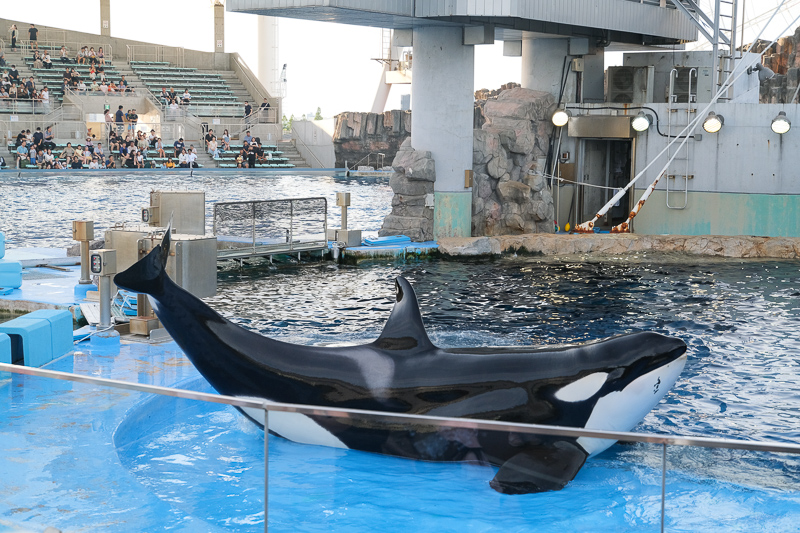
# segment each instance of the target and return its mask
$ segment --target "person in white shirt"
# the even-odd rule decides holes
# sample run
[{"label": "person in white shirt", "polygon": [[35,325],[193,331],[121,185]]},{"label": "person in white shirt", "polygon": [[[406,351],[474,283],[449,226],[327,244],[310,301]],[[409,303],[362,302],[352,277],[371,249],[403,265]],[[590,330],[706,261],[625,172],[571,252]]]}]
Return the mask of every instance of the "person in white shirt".
[{"label": "person in white shirt", "polygon": [[93,169],[99,169],[100,167],[97,158],[93,158],[91,162],[89,163],[88,168]]},{"label": "person in white shirt", "polygon": [[87,86],[85,84],[83,80],[81,80],[78,85],[77,88],[77,90],[81,92],[85,92],[87,90]]},{"label": "person in white shirt", "polygon": [[186,149],[184,148],[179,155],[178,162],[179,160],[179,165],[177,165],[181,168],[187,168],[188,166],[188,155]]},{"label": "person in white shirt", "polygon": [[208,153],[215,159],[219,159],[219,152],[217,144],[216,138],[211,138],[213,139],[208,142],[207,149]]},{"label": "person in white shirt", "polygon": [[197,168],[196,160],[197,158],[197,154],[192,149],[187,155],[187,162],[189,167],[192,168]]}]

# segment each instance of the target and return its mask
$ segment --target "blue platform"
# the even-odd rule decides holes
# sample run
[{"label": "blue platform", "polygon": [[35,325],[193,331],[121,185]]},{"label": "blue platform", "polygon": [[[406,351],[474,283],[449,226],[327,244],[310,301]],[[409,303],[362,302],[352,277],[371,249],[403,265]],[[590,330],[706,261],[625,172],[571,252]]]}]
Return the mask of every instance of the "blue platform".
[{"label": "blue platform", "polygon": [[53,360],[51,327],[49,321],[42,319],[20,317],[4,323],[0,325],[0,333],[4,333],[12,338],[12,360],[22,359],[25,366],[39,367]]},{"label": "blue platform", "polygon": [[0,288],[6,288],[17,289],[21,287],[22,283],[22,266],[20,262],[0,260]]},{"label": "blue platform", "polygon": [[65,310],[39,309],[20,318],[31,319],[43,319],[49,322],[51,328],[52,354],[52,360],[73,351],[73,317],[71,312]]},{"label": "blue platform", "polygon": [[12,364],[11,346],[11,342],[10,337],[6,334],[0,332],[0,363]]}]

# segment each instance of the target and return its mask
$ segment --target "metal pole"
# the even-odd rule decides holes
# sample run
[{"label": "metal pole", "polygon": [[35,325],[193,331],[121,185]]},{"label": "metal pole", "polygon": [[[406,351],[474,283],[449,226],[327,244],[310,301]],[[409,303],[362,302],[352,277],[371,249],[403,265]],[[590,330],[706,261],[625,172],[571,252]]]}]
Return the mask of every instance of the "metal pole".
[{"label": "metal pole", "polygon": [[99,276],[100,318],[99,328],[109,328],[111,325],[111,280],[110,276]]},{"label": "metal pole", "polygon": [[89,259],[90,245],[89,241],[82,240],[80,243],[81,269],[81,273],[79,281],[79,284],[91,284],[92,282],[89,269],[90,269]]},{"label": "metal pole", "polygon": [[251,205],[252,229],[252,247],[254,254],[256,249],[256,206],[254,201]]},{"label": "metal pole", "polygon": [[264,410],[264,530],[265,532],[269,530],[269,520],[267,519],[269,516],[269,411],[265,405]]},{"label": "metal pole", "polygon": [[665,499],[666,493],[665,488],[666,466],[666,452],[667,446],[665,442],[662,446],[662,475],[661,498],[661,527],[660,531],[663,533],[665,529],[664,527],[665,519]]}]

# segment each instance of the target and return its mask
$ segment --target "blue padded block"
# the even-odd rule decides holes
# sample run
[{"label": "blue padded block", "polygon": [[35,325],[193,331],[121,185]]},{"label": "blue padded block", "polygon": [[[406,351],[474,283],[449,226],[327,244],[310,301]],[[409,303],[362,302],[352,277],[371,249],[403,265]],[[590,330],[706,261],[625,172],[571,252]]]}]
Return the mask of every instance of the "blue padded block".
[{"label": "blue padded block", "polygon": [[22,267],[20,262],[4,261],[0,260],[0,287],[9,288],[20,288],[22,284]]},{"label": "blue padded block", "polygon": [[48,319],[19,317],[4,323],[0,324],[0,333],[18,337],[21,341],[21,347],[23,354],[24,366],[39,367],[53,360],[51,333],[51,327]]},{"label": "blue padded block", "polygon": [[11,341],[7,334],[0,333],[0,363],[12,364],[11,345]]},{"label": "blue padded block", "polygon": [[42,309],[29,313],[20,318],[42,318],[48,320],[51,326],[52,353],[53,359],[57,358],[73,350],[73,317],[71,312],[64,310]]}]

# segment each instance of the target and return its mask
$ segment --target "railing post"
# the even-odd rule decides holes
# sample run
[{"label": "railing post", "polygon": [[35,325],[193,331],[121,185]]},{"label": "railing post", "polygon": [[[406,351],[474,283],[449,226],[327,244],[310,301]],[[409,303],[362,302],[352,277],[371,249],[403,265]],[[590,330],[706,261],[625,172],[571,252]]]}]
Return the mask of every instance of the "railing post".
[{"label": "railing post", "polygon": [[666,492],[665,488],[666,468],[666,455],[667,445],[665,442],[662,446],[662,473],[661,496],[661,525],[660,529],[661,533],[663,533],[665,529],[665,502]]},{"label": "railing post", "polygon": [[255,202],[252,202],[251,205],[252,230],[252,247],[254,254],[256,250],[256,206]]},{"label": "railing post", "polygon": [[293,251],[293,229],[294,225],[293,218],[293,213],[294,201],[290,199],[290,216],[289,239],[289,249]]},{"label": "railing post", "polygon": [[269,531],[269,410],[265,404],[264,407],[264,532]]}]

